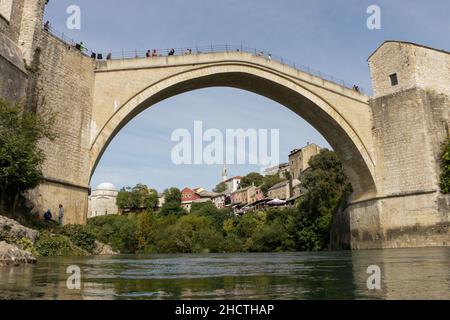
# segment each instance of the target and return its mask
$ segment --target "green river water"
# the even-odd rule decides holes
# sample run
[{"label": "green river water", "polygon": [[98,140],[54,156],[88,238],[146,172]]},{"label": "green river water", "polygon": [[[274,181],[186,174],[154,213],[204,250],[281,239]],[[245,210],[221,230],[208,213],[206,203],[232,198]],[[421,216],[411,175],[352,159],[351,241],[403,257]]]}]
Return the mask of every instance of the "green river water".
[{"label": "green river water", "polygon": [[[39,258],[37,265],[29,266],[0,268],[0,299],[204,299],[450,299],[450,248],[425,248],[423,249],[403,249],[306,253],[266,253],[256,254],[248,253],[226,254],[172,255],[121,255],[109,257],[89,257]],[[67,270],[68,266],[78,266],[81,271],[81,290],[70,290],[67,286]],[[367,286],[368,273],[367,268],[372,265],[379,266],[381,273],[381,289],[369,290]]]}]

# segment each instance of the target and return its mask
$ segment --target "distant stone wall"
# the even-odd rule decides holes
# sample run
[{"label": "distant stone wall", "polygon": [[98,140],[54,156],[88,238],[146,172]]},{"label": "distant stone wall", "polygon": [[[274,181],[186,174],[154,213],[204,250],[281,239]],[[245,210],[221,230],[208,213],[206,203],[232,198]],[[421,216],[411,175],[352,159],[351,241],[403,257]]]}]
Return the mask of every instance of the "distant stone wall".
[{"label": "distant stone wall", "polygon": [[0,87],[0,98],[8,100],[19,100],[25,98],[27,85],[28,76],[23,59],[23,55],[19,47],[19,41],[20,27],[22,20],[23,5],[25,0],[13,0],[8,1],[2,1],[0,4]]},{"label": "distant stone wall", "polygon": [[28,75],[23,62],[21,53],[17,46],[7,37],[1,33],[0,34],[0,99],[15,100],[25,99]]},{"label": "distant stone wall", "polygon": [[58,204],[62,203],[66,209],[66,218],[68,222],[82,223],[85,219],[85,215],[87,211],[87,201],[89,178],[89,159],[90,127],[94,82],[94,62],[79,51],[56,38],[47,32],[43,32],[40,42],[40,52],[33,100],[38,113],[46,114],[50,111],[56,118],[54,130],[58,136],[54,142],[43,140],[40,144],[46,154],[46,160],[43,166],[43,174],[48,181],[30,194],[37,199],[38,206],[36,210],[41,211],[49,208],[56,211]]}]

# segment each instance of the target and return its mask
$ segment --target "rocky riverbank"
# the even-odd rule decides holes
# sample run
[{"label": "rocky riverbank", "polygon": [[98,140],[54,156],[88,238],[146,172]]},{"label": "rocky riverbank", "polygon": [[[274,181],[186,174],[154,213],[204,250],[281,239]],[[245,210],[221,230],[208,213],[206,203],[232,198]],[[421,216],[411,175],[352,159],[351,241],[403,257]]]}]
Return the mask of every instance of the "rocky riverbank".
[{"label": "rocky riverbank", "polygon": [[29,249],[33,247],[39,237],[39,232],[35,230],[26,227],[20,224],[16,221],[0,215],[0,266],[14,266],[22,264],[36,263],[36,258],[32,252]]},{"label": "rocky riverbank", "polygon": [[20,249],[17,245],[9,244],[3,241],[0,244],[0,267],[7,266],[16,266],[24,264],[31,264],[36,263],[36,257],[31,253],[27,251]]},{"label": "rocky riverbank", "polygon": [[14,220],[0,215],[0,267],[7,266],[15,266],[25,264],[34,264],[39,256],[78,256],[101,255],[113,255],[118,254],[110,246],[102,243],[94,239],[93,236],[84,231],[82,226],[67,226],[63,228],[57,227],[46,229],[39,231],[26,227]]}]

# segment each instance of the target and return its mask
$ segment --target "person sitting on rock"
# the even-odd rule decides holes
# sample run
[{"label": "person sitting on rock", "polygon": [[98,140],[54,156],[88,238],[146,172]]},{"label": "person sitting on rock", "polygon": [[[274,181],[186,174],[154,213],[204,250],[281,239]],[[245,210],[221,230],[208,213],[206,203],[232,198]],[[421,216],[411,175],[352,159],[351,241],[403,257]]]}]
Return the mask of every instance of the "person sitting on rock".
[{"label": "person sitting on rock", "polygon": [[44,218],[46,222],[50,222],[52,218],[52,215],[50,209],[48,209],[44,214]]}]

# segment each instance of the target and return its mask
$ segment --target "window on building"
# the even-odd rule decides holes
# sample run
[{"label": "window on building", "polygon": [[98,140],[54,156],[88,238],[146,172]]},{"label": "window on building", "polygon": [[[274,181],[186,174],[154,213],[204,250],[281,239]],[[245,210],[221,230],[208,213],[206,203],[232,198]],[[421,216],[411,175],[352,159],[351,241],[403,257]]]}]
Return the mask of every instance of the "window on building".
[{"label": "window on building", "polygon": [[13,0],[0,0],[0,15],[8,21],[10,21],[12,9]]},{"label": "window on building", "polygon": [[395,86],[398,85],[398,80],[397,73],[393,73],[395,74],[392,74],[389,76],[391,84],[391,86]]}]

